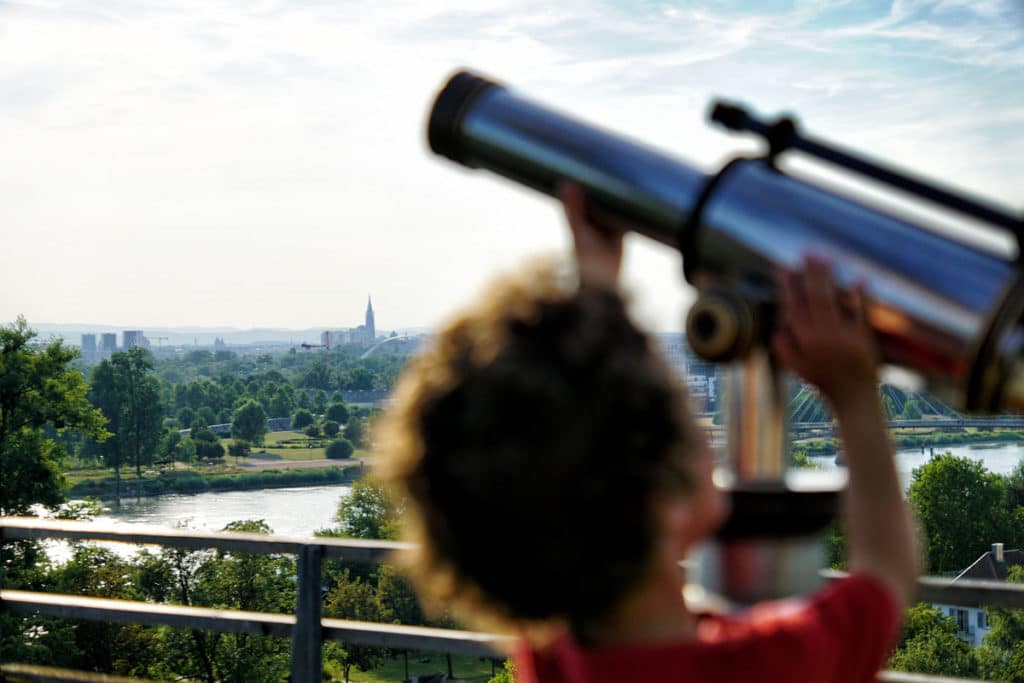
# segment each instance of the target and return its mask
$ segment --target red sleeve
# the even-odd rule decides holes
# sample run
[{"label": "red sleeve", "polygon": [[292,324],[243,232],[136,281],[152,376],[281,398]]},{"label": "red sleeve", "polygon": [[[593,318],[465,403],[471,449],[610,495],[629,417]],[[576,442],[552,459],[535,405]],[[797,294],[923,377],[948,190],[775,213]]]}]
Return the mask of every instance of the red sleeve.
[{"label": "red sleeve", "polygon": [[875,680],[875,676],[884,664],[895,642],[902,617],[899,605],[886,586],[880,580],[865,574],[855,574],[831,584],[816,595],[801,609],[795,610],[789,615],[782,614],[767,618],[778,631],[783,640],[802,641],[809,660],[819,672],[818,680],[839,683],[862,683]]}]

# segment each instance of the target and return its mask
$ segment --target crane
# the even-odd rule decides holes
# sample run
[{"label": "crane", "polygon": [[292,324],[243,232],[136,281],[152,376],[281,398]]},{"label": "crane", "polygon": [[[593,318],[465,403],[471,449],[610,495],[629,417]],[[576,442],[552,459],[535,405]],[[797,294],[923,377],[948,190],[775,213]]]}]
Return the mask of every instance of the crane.
[{"label": "crane", "polygon": [[311,344],[304,342],[299,345],[305,350],[308,350],[314,348],[321,348],[326,349],[325,358],[325,364],[329,369],[331,365],[330,348],[331,348],[329,343],[325,344]]}]

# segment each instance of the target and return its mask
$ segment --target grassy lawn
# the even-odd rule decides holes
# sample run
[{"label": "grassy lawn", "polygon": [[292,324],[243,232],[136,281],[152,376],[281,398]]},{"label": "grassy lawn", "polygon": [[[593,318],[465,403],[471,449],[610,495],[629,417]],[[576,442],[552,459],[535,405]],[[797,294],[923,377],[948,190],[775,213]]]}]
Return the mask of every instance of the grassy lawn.
[{"label": "grassy lawn", "polygon": [[[382,666],[369,672],[363,672],[354,668],[350,674],[350,681],[364,683],[401,683],[405,678],[404,660],[401,654],[394,658],[386,660]],[[452,656],[454,679],[474,683],[486,683],[491,677],[491,660],[480,661],[477,657]],[[408,657],[410,676],[447,671],[446,657],[442,654],[415,652],[409,652]],[[330,664],[325,668],[339,681],[343,680],[341,669]],[[496,665],[495,671],[501,671],[501,662]],[[429,659],[429,662],[421,662],[420,659]]]},{"label": "grassy lawn", "polygon": [[[326,460],[325,452],[329,437],[309,437],[298,431],[282,431],[280,432],[270,432],[265,435],[263,445],[254,447],[252,455],[255,459],[271,460],[275,459],[295,461],[312,460]],[[224,447],[228,448],[233,439],[223,439]],[[311,443],[314,447],[310,448]]]}]

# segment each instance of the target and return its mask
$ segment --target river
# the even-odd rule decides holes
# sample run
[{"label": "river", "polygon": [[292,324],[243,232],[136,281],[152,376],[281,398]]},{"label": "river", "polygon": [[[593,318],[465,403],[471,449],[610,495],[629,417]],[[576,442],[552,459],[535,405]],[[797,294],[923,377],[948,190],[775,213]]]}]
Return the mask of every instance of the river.
[{"label": "river", "polygon": [[181,525],[196,531],[219,531],[232,521],[263,519],[269,525],[275,534],[311,538],[316,530],[332,526],[339,500],[351,490],[347,485],[284,488],[190,494],[171,494],[139,499],[123,499],[120,510],[107,509],[95,520],[107,526],[119,526],[141,524],[165,528],[174,528]]},{"label": "river", "polygon": [[[948,452],[961,457],[966,457],[983,462],[989,471],[1003,475],[1011,473],[1024,456],[1024,443],[982,443],[931,447],[903,450],[896,452],[897,470],[905,491],[912,481],[912,470],[928,462],[932,450],[937,454]],[[811,461],[825,469],[833,469],[837,467],[834,455],[811,457]]]},{"label": "river", "polygon": [[[135,500],[125,499],[120,511],[106,510],[96,521],[115,526],[143,524],[172,529],[181,523],[194,530],[218,531],[231,521],[264,519],[276,534],[300,537],[312,537],[315,530],[331,526],[340,498],[350,490],[347,485],[324,486],[207,493],[188,495],[173,494]],[[976,444],[935,448],[936,453],[950,451],[956,455],[983,461],[990,471],[1001,474],[1009,474],[1024,457],[1024,443]],[[897,468],[905,488],[910,484],[912,470],[928,461],[930,450],[911,449],[897,452]],[[814,462],[827,469],[836,468],[834,455],[811,458]]]}]

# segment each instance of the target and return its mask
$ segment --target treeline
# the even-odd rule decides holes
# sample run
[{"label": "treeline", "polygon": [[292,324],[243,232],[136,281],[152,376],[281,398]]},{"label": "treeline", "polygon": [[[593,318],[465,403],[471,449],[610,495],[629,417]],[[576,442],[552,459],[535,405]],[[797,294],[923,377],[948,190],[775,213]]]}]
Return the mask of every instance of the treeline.
[{"label": "treeline", "polygon": [[[111,436],[104,438],[86,437],[69,430],[61,436],[62,443],[81,465],[102,465],[114,469],[117,481],[122,467],[134,467],[138,478],[144,469],[158,463],[218,460],[228,454],[218,435],[208,427],[217,424],[231,424],[232,456],[243,457],[263,441],[267,418],[286,418],[309,435],[333,438],[331,457],[347,457],[357,448],[365,447],[366,421],[372,411],[345,405],[338,388],[326,390],[317,386],[390,387],[407,357],[390,351],[363,361],[340,350],[331,353],[332,367],[326,366],[323,355],[286,353],[275,356],[240,357],[232,352],[191,351],[181,358],[157,360],[146,350],[130,349],[87,369],[88,399],[103,412]],[[310,377],[323,372],[335,379],[310,383]]]},{"label": "treeline", "polygon": [[[150,496],[172,493],[192,494],[213,491],[245,490],[338,484],[354,481],[362,473],[358,465],[342,469],[338,467],[308,470],[265,470],[258,472],[235,474],[207,474],[192,470],[161,472],[158,476],[133,480],[126,487],[124,494],[131,496]],[[68,495],[75,499],[94,498],[105,499],[115,496],[115,481],[112,477],[79,481],[68,489]]]}]

